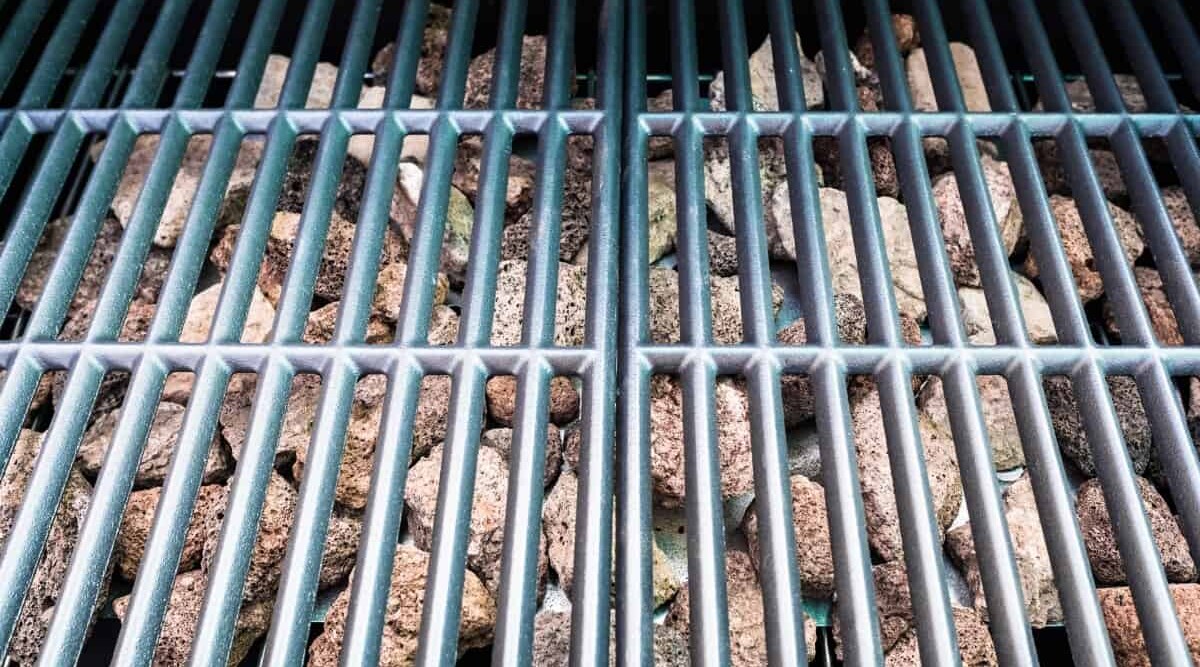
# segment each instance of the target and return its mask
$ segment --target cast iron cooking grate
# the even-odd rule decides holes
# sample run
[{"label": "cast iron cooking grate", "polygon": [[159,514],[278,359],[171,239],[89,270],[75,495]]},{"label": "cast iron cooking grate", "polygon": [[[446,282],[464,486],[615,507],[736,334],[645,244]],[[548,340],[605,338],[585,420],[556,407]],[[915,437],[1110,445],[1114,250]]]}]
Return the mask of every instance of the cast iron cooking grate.
[{"label": "cast iron cooking grate", "polygon": [[[1195,11],[1174,0],[1143,7],[1127,0],[888,2],[554,2],[454,3],[310,0],[0,0],[0,222],[6,230],[0,256],[0,468],[0,646],[15,664],[403,663],[622,664],[986,663],[1029,664],[1067,654],[1078,664],[1189,664],[1200,649],[1196,560],[1200,555],[1200,467],[1190,427],[1200,418],[1200,231],[1191,212],[1200,204]],[[1069,645],[1047,647],[1061,626]]]}]

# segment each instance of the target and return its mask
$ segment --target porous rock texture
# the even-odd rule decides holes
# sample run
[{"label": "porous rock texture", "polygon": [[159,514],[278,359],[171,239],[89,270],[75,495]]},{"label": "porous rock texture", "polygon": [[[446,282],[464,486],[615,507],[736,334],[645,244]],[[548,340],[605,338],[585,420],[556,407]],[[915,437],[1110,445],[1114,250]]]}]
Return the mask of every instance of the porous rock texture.
[{"label": "porous rock texture", "polygon": [[[1104,285],[1087,236],[1082,218],[1073,199],[1053,194],[1049,199],[1050,209],[1057,223],[1062,246],[1074,277],[1080,298],[1085,304],[1103,295]],[[1121,245],[1126,263],[1131,264],[1142,254],[1144,247],[1140,226],[1131,213],[1109,202],[1108,209]],[[1037,278],[1040,272],[1032,253],[1027,257],[1024,267],[1024,273],[1031,278]]]},{"label": "porous rock texture", "polygon": [[[980,407],[982,411],[995,468],[1000,471],[1013,469],[1024,465],[1025,461],[1022,444],[1007,383],[1002,375],[979,375],[976,379]],[[947,432],[952,432],[944,385],[940,377],[932,375],[922,388],[917,403],[922,414],[927,415]]]},{"label": "porous rock texture", "polygon": [[[648,282],[650,327],[650,340],[655,343],[677,343],[681,340],[679,275],[672,269],[654,267],[650,269]],[[720,345],[734,345],[744,342],[741,305],[740,282],[736,276],[727,277],[710,275],[710,294],[711,328],[713,340]],[[772,284],[772,307],[776,314],[783,302],[783,291],[779,286]]]},{"label": "porous rock texture", "polygon": [[[440,78],[445,50],[448,42],[452,8],[430,2],[428,16],[426,20],[414,84],[414,90],[419,94],[425,96],[435,96],[438,92]],[[395,55],[395,43],[391,42],[384,46],[374,57],[371,64],[371,70],[377,80],[386,81],[390,74]]]},{"label": "porous rock texture", "polygon": [[[986,667],[995,666],[999,663],[986,621],[977,610],[954,606],[951,610],[960,654],[961,664],[976,667]],[[917,632],[915,628],[910,628],[900,638],[885,656],[884,663],[885,667],[916,667],[923,664],[919,652]]]},{"label": "porous rock texture", "polygon": [[[870,385],[852,401],[851,413],[868,537],[872,550],[883,562],[902,558],[903,548],[895,493],[888,454],[889,444],[886,436],[878,389]],[[917,413],[918,422],[934,512],[940,535],[944,533],[957,514],[962,498],[962,487],[952,435],[926,414]]]},{"label": "porous rock texture", "polygon": [[[1125,568],[1117,544],[1100,481],[1092,478],[1080,486],[1076,499],[1076,514],[1094,577],[1099,584],[1124,584],[1126,580]],[[1178,521],[1171,513],[1170,507],[1151,482],[1141,477],[1135,477],[1137,486],[1167,578],[1170,582],[1184,583],[1196,580],[1196,570]]]},{"label": "porous rock texture", "polygon": [[[538,667],[567,667],[570,663],[571,609],[542,609],[534,617],[532,664]],[[659,667],[689,667],[691,663],[687,636],[674,627],[655,624],[653,628],[654,664]],[[614,663],[616,654],[615,633],[611,633],[609,644],[610,663]]]},{"label": "porous rock texture", "polygon": [[[1136,610],[1132,592],[1128,587],[1098,588],[1099,603],[1107,629],[1116,664],[1126,667],[1148,667],[1153,663],[1142,633],[1141,623]],[[1200,584],[1175,584],[1168,587],[1175,607],[1175,617],[1180,623],[1192,662],[1200,662]]]},{"label": "porous rock texture", "polygon": [[[273,600],[280,582],[285,557],[298,503],[298,493],[292,485],[280,475],[272,473],[268,482],[258,524],[257,538],[251,553],[243,590],[243,601]],[[336,509],[329,521],[317,589],[323,590],[344,582],[354,567],[361,529],[361,519]],[[213,513],[204,519],[204,543],[201,568],[205,573],[210,572],[220,547],[223,513]]]},{"label": "porous rock texture", "polygon": [[[127,580],[133,580],[141,564],[162,492],[160,487],[133,491],[127,503],[114,549],[114,564],[116,574]],[[184,572],[200,568],[207,528],[214,522],[220,523],[227,504],[228,488],[223,484],[206,484],[199,488],[185,538],[177,571]]]},{"label": "porous rock texture", "polygon": [[[558,428],[552,423],[547,425],[543,481],[544,487],[549,488],[557,478],[561,467],[562,459],[562,438]],[[511,466],[514,432],[512,428],[504,427],[490,429],[483,432],[480,437],[481,446],[491,447],[500,453],[505,463]]]},{"label": "porous rock texture", "polygon": [[[1012,272],[1011,276],[1016,289],[1028,339],[1032,344],[1052,344],[1057,342],[1057,335],[1049,304],[1033,282],[1021,275]],[[982,288],[972,287],[959,287],[958,294],[963,326],[970,342],[977,345],[996,345],[996,339],[985,292]]]},{"label": "porous rock texture", "polygon": [[[40,652],[74,553],[91,500],[92,487],[76,469],[68,473],[63,492],[48,530],[41,556],[31,578],[8,648],[9,656],[19,664],[34,664]],[[34,466],[41,448],[44,434],[22,429],[18,435],[0,483],[0,543],[7,547],[11,538],[25,541],[26,537],[13,535],[12,530],[33,473]],[[110,572],[106,570],[102,576],[97,601],[102,602],[106,596]]]},{"label": "porous rock texture", "polygon": [[[185,407],[175,403],[161,402],[153,415],[134,479],[134,486],[141,488],[161,485],[166,477],[184,426]],[[91,479],[99,474],[117,430],[124,410],[114,410],[99,417],[84,434],[77,455],[80,470]],[[232,469],[232,461],[218,433],[214,433],[209,445],[209,454],[203,476],[204,483],[222,482]]]},{"label": "porous rock texture", "polygon": [[[815,417],[815,402],[810,379],[807,375],[786,375],[781,378],[781,391],[785,423],[789,427],[794,427]],[[853,294],[842,293],[834,295],[834,313],[839,341],[843,345],[864,345],[867,341],[867,322],[865,309],[861,301]],[[777,332],[778,342],[783,345],[804,345],[808,344],[807,327],[802,317]]]},{"label": "porous rock texture", "polygon": [[[1071,183],[1064,164],[1066,160],[1056,140],[1052,138],[1034,140],[1034,150],[1046,189],[1048,194],[1070,196],[1072,192]],[[1123,199],[1129,195],[1115,155],[1110,149],[1091,147],[1087,153],[1087,158],[1106,197],[1111,200]]]},{"label": "porous rock texture", "polygon": [[[520,344],[525,318],[525,291],[528,268],[527,262],[518,260],[500,261],[497,276],[493,324],[490,341],[493,346],[513,346]],[[554,319],[554,345],[561,347],[575,347],[583,345],[584,340],[587,293],[586,270],[573,264],[559,262]]]},{"label": "porous rock texture", "polygon": [[[521,218],[531,208],[536,178],[536,168],[533,161],[512,153],[509,157],[508,176],[505,189],[505,224],[512,224]],[[484,143],[482,135],[468,135],[460,137],[452,181],[453,185],[467,196],[473,204],[477,203],[479,191],[483,184],[480,179],[480,172],[484,150]]]},{"label": "porous rock texture", "polygon": [[[1055,582],[1050,559],[1037,509],[1030,479],[1027,473],[1006,489],[1004,496],[1005,519],[1007,523],[1017,571],[1030,623],[1035,629],[1063,621],[1063,611]],[[970,526],[968,522],[948,532],[946,536],[946,550],[952,560],[964,573],[973,596],[975,607],[987,616],[987,603],[984,594],[982,578]]]},{"label": "porous rock texture", "polygon": [[[679,381],[673,377],[657,375],[650,380],[650,474],[657,502],[666,507],[681,507],[685,498],[685,452],[687,446],[684,427],[683,390]],[[753,488],[753,473],[751,447],[751,431],[749,398],[744,380],[724,377],[716,381],[714,407],[717,437],[716,449],[721,480],[721,497],[729,498],[751,492]]]},{"label": "porous rock texture", "polygon": [[[901,57],[907,56],[910,52],[920,46],[920,36],[915,18],[908,14],[892,14],[891,19],[893,35],[895,39],[895,43]],[[863,67],[870,68],[875,68],[875,60],[874,49],[869,32],[865,28],[855,44],[854,53]]]},{"label": "porous rock texture", "polygon": [[[483,447],[478,450],[467,550],[467,566],[481,578],[488,590],[494,593],[499,589],[508,492],[509,470],[500,453],[493,448]],[[405,493],[407,524],[417,547],[428,550],[432,545],[444,449],[441,444],[433,448],[428,455],[410,468]],[[540,537],[537,573],[538,590],[543,591],[547,571],[546,540],[544,534]]]},{"label": "porous rock texture", "polygon": [[[792,518],[794,527],[797,558],[797,567],[805,596],[826,599],[832,598],[834,591],[834,567],[824,490],[820,485],[801,475],[791,475]],[[759,549],[759,521],[755,501],[746,511],[741,528],[748,540],[751,557],[756,569],[762,567]]]},{"label": "porous rock texture", "polygon": [[[767,665],[766,619],[763,606],[763,592],[752,562],[747,552],[729,549],[725,554],[725,569],[727,589],[730,663],[738,665]],[[690,636],[689,588],[685,585],[669,606],[664,626],[678,631],[685,637]],[[816,626],[805,613],[804,622],[804,637],[810,660],[815,656]]]},{"label": "porous rock texture", "polygon": [[[775,73],[771,40],[768,36],[761,45],[750,55],[749,63],[750,83],[753,107],[753,111],[780,111],[780,105]],[[796,49],[800,58],[800,72],[805,94],[805,104],[810,109],[821,107],[824,103],[824,90],[820,74],[814,62],[805,57],[799,34],[796,34]],[[720,71],[709,85],[709,98],[712,110],[717,111],[727,110],[724,76]]]},{"label": "porous rock texture", "polygon": [[[430,557],[428,553],[410,545],[400,544],[397,548],[393,561],[378,664],[393,667],[412,664],[416,655],[426,591]],[[457,647],[459,654],[491,644],[496,617],[496,606],[492,596],[474,573],[467,571],[464,575]],[[346,588],[336,597],[327,614],[323,631],[309,647],[309,665],[337,665],[344,638],[352,588]]]},{"label": "porous rock texture", "polygon": [[[1136,285],[1141,297],[1141,303],[1145,307],[1155,338],[1160,345],[1169,346],[1179,346],[1185,343],[1161,277],[1155,269],[1136,265],[1133,270]],[[1105,301],[1103,314],[1106,329],[1117,340],[1122,340],[1120,328],[1121,319],[1118,315],[1111,301]]]},{"label": "porous rock texture", "polygon": [[[981,287],[980,271],[970,234],[967,214],[956,174],[946,173],[933,180],[932,192],[940,220],[946,249],[955,283],[960,286]],[[1006,254],[1012,254],[1023,231],[1023,218],[1018,203],[1014,184],[1006,164],[985,154],[980,156],[980,167],[985,183],[999,237]]]},{"label": "porous rock texture", "polygon": [[[515,423],[517,403],[517,378],[513,376],[496,376],[488,380],[485,389],[485,396],[488,413],[495,421],[505,426],[511,426]],[[557,376],[551,379],[549,387],[549,419],[552,424],[562,426],[572,422],[579,416],[580,396],[568,377]]]},{"label": "porous rock texture", "polygon": [[739,264],[738,265],[736,238],[708,229],[707,240],[710,268],[710,274],[718,276],[737,276]]},{"label": "porous rock texture", "polygon": [[[464,283],[470,252],[470,242],[474,220],[474,210],[470,201],[462,191],[451,185],[448,190],[440,259],[440,267],[453,284],[460,285]],[[391,203],[391,220],[396,224],[397,230],[409,244],[415,242],[418,209],[424,185],[424,171],[419,165],[402,161],[398,167],[396,188]]]},{"label": "porous rock texture", "polygon": [[1193,265],[1200,264],[1200,227],[1183,188],[1179,186],[1169,186],[1159,189],[1163,204],[1173,225],[1187,260]]},{"label": "porous rock texture", "polygon": [[[538,109],[542,107],[543,99],[544,78],[546,70],[547,38],[542,35],[523,35],[520,57],[520,67],[516,99],[514,107],[518,109]],[[488,109],[491,102],[490,96],[497,49],[494,48],[473,58],[468,66],[463,109]]]},{"label": "porous rock texture", "polygon": [[[949,46],[962,96],[967,111],[976,112],[989,112],[991,108],[983,78],[974,50],[966,44],[959,42],[951,42]],[[939,108],[924,48],[915,48],[906,58],[907,77],[913,108],[918,111],[937,111]]]},{"label": "porous rock texture", "polygon": [[[1095,477],[1097,473],[1092,451],[1085,428],[1085,416],[1080,413],[1072,383],[1067,376],[1056,375],[1044,377],[1043,384],[1047,404],[1058,443],[1063,455],[1088,477]],[[1124,444],[1132,463],[1134,473],[1140,475],[1146,472],[1154,456],[1154,450],[1150,424],[1141,401],[1135,380],[1128,376],[1109,376],[1106,381],[1115,413],[1122,430]]]}]

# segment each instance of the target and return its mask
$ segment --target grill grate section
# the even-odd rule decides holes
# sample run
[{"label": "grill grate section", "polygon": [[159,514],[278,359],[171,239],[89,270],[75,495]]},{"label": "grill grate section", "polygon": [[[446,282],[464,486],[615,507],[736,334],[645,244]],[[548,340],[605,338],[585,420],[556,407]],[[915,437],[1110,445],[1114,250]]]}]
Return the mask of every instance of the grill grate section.
[{"label": "grill grate section", "polygon": [[[460,0],[449,14],[435,103],[417,108],[429,0],[404,2],[387,73],[370,72],[386,2],[356,1],[326,108],[311,103],[341,3],[219,0],[9,1],[0,52],[0,180],[0,202],[14,201],[0,258],[0,301],[10,313],[0,331],[0,460],[28,464],[0,560],[0,648],[27,661],[27,610],[78,476],[76,460],[117,372],[127,373],[121,410],[41,628],[34,631],[44,665],[89,658],[88,632],[105,601],[126,593],[113,663],[163,662],[162,646],[222,422],[223,401],[252,373],[253,395],[223,511],[204,551],[203,592],[186,645],[194,664],[221,664],[246,653],[243,625],[257,602],[269,604],[261,662],[298,665],[315,650],[313,620],[322,616],[325,562],[344,510],[340,493],[363,385],[385,377],[364,502],[338,639],[344,665],[394,660],[393,623],[412,629],[410,659],[424,665],[453,663],[471,643],[459,634],[472,610],[476,485],[495,376],[515,376],[502,525],[489,653],[494,664],[529,664],[538,641],[547,443],[557,380],[571,377],[580,394],[569,652],[572,664],[650,664],[656,654],[656,529],[661,520],[654,381],[678,389],[686,587],[668,615],[686,614],[686,649],[695,664],[743,663],[741,563],[744,537],[729,524],[726,395],[744,396],[755,525],[753,555],[764,656],[773,664],[802,664],[816,657],[877,665],[897,642],[880,631],[879,560],[903,566],[911,604],[909,625],[922,663],[951,664],[968,657],[956,629],[958,609],[933,452],[913,380],[938,375],[994,653],[1000,664],[1034,664],[1040,657],[1017,543],[996,469],[981,376],[1004,377],[1072,659],[1083,665],[1129,661],[1110,636],[1075,504],[1079,475],[1066,460],[1044,378],[1068,376],[1150,661],[1186,665],[1196,640],[1177,606],[1140,486],[1110,378],[1132,377],[1151,432],[1159,478],[1193,561],[1200,556],[1200,468],[1179,386],[1200,371],[1200,289],[1156,171],[1169,162],[1188,203],[1200,203],[1196,116],[1178,102],[1200,97],[1196,67],[1168,74],[1164,61],[1191,62],[1200,46],[1188,9],[1175,0],[1142,9],[1127,0],[983,3],[911,2],[937,111],[927,111],[907,73],[888,2],[717,2],[721,73],[708,72],[707,7],[685,0],[665,4],[666,39],[646,2],[549,3],[540,100],[526,109],[523,35],[537,12],[524,0],[501,3],[486,108],[464,109],[485,6]],[[405,507],[426,378],[450,376],[419,621],[393,619],[394,560],[415,526]],[[111,569],[163,395],[179,372],[192,373],[190,394],[131,589],[111,590]],[[249,599],[260,531],[273,518],[272,490],[300,376],[321,376],[269,600]],[[562,254],[575,138],[590,138],[585,304],[578,346],[559,342]],[[494,344],[509,216],[515,157],[534,145],[519,344]],[[405,253],[406,277],[387,344],[373,334],[379,277],[387,267],[402,154],[413,139],[427,140]],[[340,225],[347,156],[359,138],[373,139],[329,338],[313,345],[307,334]],[[1006,164],[1057,343],[1033,341],[1004,219],[995,211],[987,161]],[[267,337],[246,341],[295,153],[317,140]],[[1038,142],[1053,142],[1120,345],[1097,339],[1098,304],[1085,303]],[[208,258],[247,145],[259,152],[204,342],[185,342],[193,299],[211,280]],[[118,191],[146,136],[158,141],[100,281],[83,340],[64,340]],[[1166,345],[1132,265],[1095,151],[1101,144],[1111,157],[1148,251],[1137,266],[1157,275],[1183,345]],[[857,415],[865,392],[878,400],[898,544],[895,558],[880,556]],[[156,236],[198,138],[210,142],[143,337],[128,338],[149,267],[162,259]],[[816,648],[806,630],[814,603],[796,556],[812,542],[794,529],[805,510],[826,512],[836,602]],[[797,507],[786,377],[801,375],[810,392],[824,508]],[[952,172],[994,345],[975,342],[934,177]],[[431,340],[457,194],[474,177],[468,260],[452,280],[458,332],[447,346]],[[726,151],[738,305],[714,297],[712,146]],[[890,157],[913,259],[926,343],[914,344],[877,162],[881,147]],[[674,254],[651,253],[654,159],[670,153]],[[831,243],[848,243],[865,316],[865,341],[847,340],[838,307],[845,267],[830,263]],[[36,303],[22,309],[22,282],[54,220],[71,216]],[[865,18],[878,88],[877,110],[863,107],[848,13]],[[679,310],[668,314],[679,339],[658,341],[652,268],[674,267]],[[765,12],[776,101],[761,109],[750,10]],[[300,17],[273,107],[256,102],[298,4]],[[804,318],[805,344],[783,343],[777,293],[781,271],[796,285],[785,299]],[[850,235],[830,240],[825,188],[836,169]],[[1146,108],[1129,110],[1109,62],[1118,52],[1136,79]],[[953,31],[973,48],[983,92],[964,86]],[[1075,79],[1059,68],[1064,49],[1075,58],[1095,111],[1076,112]],[[576,71],[581,25],[597,33],[595,71]],[[478,141],[475,177],[459,174],[464,142]],[[381,109],[361,103],[365,83],[386,83]],[[793,257],[781,263],[774,224],[789,226]],[[669,73],[654,71],[655,41],[669,42]],[[54,374],[53,417],[36,397]],[[669,80],[672,109],[646,103]],[[29,428],[39,433],[36,460],[24,455]],[[804,75],[818,43],[823,72]],[[585,89],[595,104],[577,110],[571,98]],[[194,49],[178,46],[201,16]],[[726,340],[730,317],[740,325],[740,341]],[[824,108],[807,107],[819,85]],[[1049,26],[1065,25],[1065,46]]]}]

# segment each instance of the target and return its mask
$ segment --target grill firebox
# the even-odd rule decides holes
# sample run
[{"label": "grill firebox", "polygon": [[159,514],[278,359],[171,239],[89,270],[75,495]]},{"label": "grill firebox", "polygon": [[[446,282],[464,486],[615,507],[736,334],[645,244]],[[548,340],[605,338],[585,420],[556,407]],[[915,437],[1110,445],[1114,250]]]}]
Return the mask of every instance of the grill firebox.
[{"label": "grill firebox", "polygon": [[[979,656],[958,619],[964,613],[986,631],[989,660],[1020,665],[1069,656],[1077,664],[1190,664],[1200,645],[1189,605],[1200,604],[1200,467],[1191,427],[1200,417],[1200,228],[1200,171],[1196,11],[1177,1],[1085,0],[934,3],[742,2],[454,3],[310,0],[0,0],[0,224],[7,225],[0,257],[0,461],[9,462],[0,487],[0,645],[16,664],[224,662],[377,664],[395,662],[529,664],[547,657],[543,614],[559,613],[570,664],[697,663],[874,664],[908,655],[938,666]],[[879,629],[895,600],[876,590],[881,571],[903,572],[908,601],[899,633]],[[993,397],[1006,391],[1014,449],[1000,464]],[[810,582],[805,557],[827,539],[831,581]],[[1018,488],[1030,488],[1033,533],[1012,525]],[[1095,524],[1110,534],[1118,574],[1097,565]],[[1103,522],[1082,522],[1082,497],[1099,485]],[[796,486],[822,492],[823,505],[792,502]],[[844,304],[859,303],[861,340],[845,319]],[[550,535],[550,504],[574,519]],[[669,603],[659,599],[660,575],[675,572]],[[835,237],[829,211],[836,201],[847,223]],[[863,432],[873,427],[881,447],[868,459]],[[826,536],[797,530],[815,515]],[[133,507],[145,520],[134,552]],[[913,80],[918,47],[928,83]],[[396,587],[424,601],[406,608]]]}]

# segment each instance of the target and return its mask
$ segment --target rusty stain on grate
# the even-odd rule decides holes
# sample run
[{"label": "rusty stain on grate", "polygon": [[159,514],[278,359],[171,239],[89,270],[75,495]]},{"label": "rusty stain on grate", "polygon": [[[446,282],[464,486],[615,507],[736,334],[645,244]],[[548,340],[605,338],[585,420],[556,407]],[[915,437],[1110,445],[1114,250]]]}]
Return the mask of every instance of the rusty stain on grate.
[{"label": "rusty stain on grate", "polygon": [[[1168,516],[1177,514],[1184,556],[1200,557],[1200,468],[1178,384],[1200,373],[1200,288],[1150,156],[1155,146],[1179,177],[1175,205],[1200,202],[1196,117],[1175,99],[1184,84],[1200,96],[1200,67],[1168,78],[1142,22],[1152,12],[1182,63],[1200,52],[1188,9],[1171,0],[1143,12],[1127,0],[1103,2],[1145,104],[1128,110],[1092,19],[1098,11],[1079,0],[1055,3],[1093,108],[1076,109],[1078,86],[1060,71],[1043,13],[1032,0],[958,2],[978,73],[970,89],[939,3],[915,0],[911,7],[928,71],[928,91],[911,85],[888,2],[864,2],[875,97],[862,97],[860,64],[838,1],[814,2],[820,69],[799,48],[794,4],[769,0],[764,7],[777,100],[763,110],[743,2],[718,2],[721,73],[711,80],[693,1],[669,2],[670,77],[649,71],[647,2],[607,0],[595,8],[596,70],[585,77],[594,105],[574,109],[576,5],[551,2],[539,98],[523,89],[526,0],[502,2],[487,96],[465,109],[480,2],[460,0],[447,15],[435,102],[418,104],[430,0],[404,2],[386,73],[370,60],[385,2],[358,0],[331,89],[314,89],[335,0],[305,2],[284,81],[265,106],[258,97],[289,2],[265,0],[249,11],[237,0],[116,0],[105,18],[94,0],[8,0],[0,51],[0,147],[0,202],[13,201],[0,258],[0,304],[13,307],[0,332],[0,460],[25,467],[0,564],[0,648],[15,655],[48,543],[62,532],[58,513],[85,474],[93,483],[39,637],[42,664],[76,663],[105,601],[122,595],[115,664],[150,664],[181,579],[204,589],[189,642],[193,664],[223,664],[249,650],[241,631],[259,532],[272,512],[282,451],[296,482],[269,597],[263,663],[301,664],[310,651],[330,544],[350,544],[337,640],[342,664],[373,664],[388,656],[394,561],[417,558],[424,598],[406,656],[424,665],[453,663],[465,649],[490,645],[493,664],[530,664],[538,641],[544,508],[575,518],[551,563],[569,596],[571,664],[650,664],[655,659],[659,526],[665,505],[677,505],[686,580],[666,619],[695,664],[740,664],[742,645],[760,641],[771,664],[804,664],[815,656],[877,665],[893,647],[880,631],[879,568],[903,569],[911,602],[908,638],[924,664],[954,664],[961,658],[951,560],[974,578],[998,663],[1037,663],[1033,618],[995,459],[995,391],[1011,402],[1015,468],[1023,463],[1074,662],[1111,665],[1131,658],[1113,647],[1075,502],[1080,452],[1062,441],[1059,405],[1074,403],[1081,446],[1097,479],[1150,661],[1190,665],[1191,637],[1142,498],[1149,456],[1136,460],[1123,406],[1139,402]],[[499,562],[480,564],[472,522],[482,450],[507,437]],[[232,468],[198,581],[176,571],[201,559],[188,544],[219,449],[236,427]],[[796,554],[811,548],[792,495],[797,488],[823,499],[832,581],[809,582]],[[1061,189],[1071,194],[1105,310],[1084,295],[1058,210]],[[1097,150],[1114,169],[1151,258],[1134,268]],[[1007,239],[989,179],[1004,164],[1026,234]],[[124,524],[133,509],[153,513],[138,560],[112,564]],[[996,31],[999,14],[1012,23],[1040,103],[1035,112]],[[949,536],[937,466],[948,456],[969,523]],[[797,395],[803,397],[817,462],[800,481],[792,448]],[[459,636],[480,589],[496,607],[487,639]],[[877,479],[886,477],[894,537],[885,545],[872,527]],[[577,394],[579,418],[559,453],[556,409],[564,392]],[[810,591],[819,591],[836,627],[811,646]],[[864,471],[860,414],[875,414],[878,471]],[[153,136],[140,193],[121,202],[121,181]],[[235,70],[220,69],[238,18],[253,15]],[[571,335],[560,339],[563,289],[583,294]],[[951,238],[938,178],[953,178],[959,227]],[[186,68],[172,62],[181,33],[203,17]],[[289,245],[278,245],[280,197],[296,199]],[[445,432],[425,432],[426,393],[436,389]],[[741,477],[730,482],[723,441],[737,428]],[[41,295],[27,302],[21,286],[28,267],[43,262]],[[847,288],[862,296],[856,334],[841,320]],[[761,607],[746,638],[731,620],[748,598]],[[361,178],[356,220],[345,220],[344,180]],[[846,213],[840,248],[827,245],[831,205]],[[158,237],[166,209],[182,216],[167,253]],[[206,278],[213,239],[224,243],[219,287]],[[926,430],[932,403],[945,415],[939,452]],[[732,496],[754,497],[748,517],[729,527]],[[330,288],[327,250],[341,239],[344,265]],[[527,209],[513,214],[506,201],[514,184],[530,189]],[[394,339],[374,330],[381,288]],[[398,191],[412,220],[402,234],[392,229]],[[387,82],[376,109],[365,103],[364,80]],[[469,221],[469,242],[453,257],[443,245]],[[676,410],[669,438],[653,412],[662,401]],[[348,487],[345,458],[366,456],[363,475]],[[408,463],[428,451],[418,500]],[[179,208],[177,175],[191,169],[191,201]],[[711,154],[722,155],[729,180],[713,188]],[[312,166],[297,196],[292,184],[298,154]],[[228,83],[221,108],[206,108],[214,80]],[[371,392],[370,430],[360,433],[361,395]],[[406,257],[402,292],[391,274],[390,257]],[[208,320],[197,335],[191,312],[203,295]],[[98,246],[108,251],[103,277],[89,273]],[[222,207],[233,188],[243,188],[244,210]],[[672,94],[647,100],[648,87],[666,78]],[[655,237],[666,199],[674,231]],[[361,522],[361,537],[344,538],[347,512]],[[448,289],[459,314],[447,335],[445,316]],[[575,471],[548,485],[561,455]],[[498,330],[494,323],[516,301],[524,309]],[[155,510],[134,495],[161,485]],[[209,146],[201,165],[185,165],[199,141]],[[586,231],[567,227],[565,210],[587,219]],[[159,419],[175,425],[168,443],[157,440]],[[732,238],[709,228],[717,207]],[[366,155],[362,172],[347,173],[348,156]],[[140,20],[152,25],[143,43],[130,39]],[[113,567],[132,590],[109,591]],[[679,466],[661,468],[666,439]],[[47,261],[41,243],[54,234],[59,245]],[[535,145],[536,159],[517,158],[520,144]],[[399,544],[419,529],[422,550]],[[148,478],[145,456],[163,457]],[[1045,297],[1031,312],[1026,290]],[[245,411],[233,427],[228,402]],[[150,312],[138,297],[156,289]],[[409,149],[424,156],[415,176]]]}]

